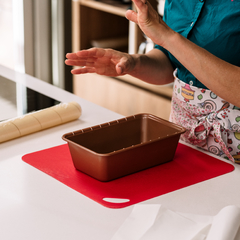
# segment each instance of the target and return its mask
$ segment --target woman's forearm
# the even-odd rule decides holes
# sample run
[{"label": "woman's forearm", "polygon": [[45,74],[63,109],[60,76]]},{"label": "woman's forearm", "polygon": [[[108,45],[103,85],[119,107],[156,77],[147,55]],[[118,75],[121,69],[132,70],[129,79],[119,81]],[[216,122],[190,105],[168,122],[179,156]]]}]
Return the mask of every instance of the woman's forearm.
[{"label": "woman's forearm", "polygon": [[167,84],[173,82],[174,78],[173,77],[173,70],[174,70],[171,64],[171,63],[164,53],[157,49],[152,50],[146,54],[135,54],[131,56],[136,59],[135,60],[136,64],[132,72],[128,73],[132,76],[142,80],[149,83],[158,85]]},{"label": "woman's forearm", "polygon": [[216,94],[231,103],[239,107],[240,107],[240,67],[234,66],[218,58],[175,32],[170,28],[165,23],[154,10],[151,5],[142,0],[132,0],[137,8],[136,12],[129,10],[126,13],[126,17],[130,20],[138,24],[142,31],[155,43],[165,48],[186,68],[200,81]]},{"label": "woman's forearm", "polygon": [[200,81],[217,95],[236,106],[240,107],[240,68],[218,58],[207,51],[188,40],[177,33],[173,33],[169,39],[165,43],[165,48],[173,55],[177,58],[179,62],[183,65]]}]

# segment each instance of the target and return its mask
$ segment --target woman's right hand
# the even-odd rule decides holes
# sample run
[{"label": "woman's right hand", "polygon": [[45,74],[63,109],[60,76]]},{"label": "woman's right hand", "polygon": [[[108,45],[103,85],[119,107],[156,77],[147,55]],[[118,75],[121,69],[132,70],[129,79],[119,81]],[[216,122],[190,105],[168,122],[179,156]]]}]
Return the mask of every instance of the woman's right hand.
[{"label": "woman's right hand", "polygon": [[66,58],[65,63],[72,66],[78,66],[81,68],[76,68],[71,71],[72,75],[73,74],[96,73],[100,75],[110,76],[112,77],[119,76],[132,73],[131,72],[134,68],[136,64],[136,59],[132,55],[114,50],[112,49],[93,48],[86,50],[82,50],[75,53],[70,53],[66,54]]}]

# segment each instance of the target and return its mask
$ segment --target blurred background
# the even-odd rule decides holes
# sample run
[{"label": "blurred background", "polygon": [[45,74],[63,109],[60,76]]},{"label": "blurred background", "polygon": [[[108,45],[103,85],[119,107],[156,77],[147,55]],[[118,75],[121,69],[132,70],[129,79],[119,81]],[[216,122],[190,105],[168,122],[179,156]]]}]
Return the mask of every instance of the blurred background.
[{"label": "blurred background", "polygon": [[71,42],[71,0],[0,0],[0,64],[16,70],[18,71],[27,73],[40,79],[70,91],[72,91],[72,77],[70,73],[70,67],[65,66],[64,61],[66,52],[71,52],[72,47]]},{"label": "blurred background", "polygon": [[[71,71],[72,67],[66,66],[64,62],[66,53],[94,47],[112,48],[130,53],[144,53],[154,48],[154,43],[143,34],[136,24],[128,21],[125,17],[126,9],[134,9],[132,2],[128,0],[0,0],[0,65],[6,66],[19,72],[26,73],[77,95],[89,101],[126,116],[144,112],[151,113],[168,120],[170,112],[172,86],[159,86],[147,84],[128,75],[122,77],[112,78],[91,74],[72,76]],[[16,86],[1,78],[0,94],[0,109],[10,109],[9,104],[18,110],[18,115],[31,111],[41,109],[55,104],[54,99],[48,99],[21,86]],[[148,0],[157,11],[162,17],[165,0]]]}]

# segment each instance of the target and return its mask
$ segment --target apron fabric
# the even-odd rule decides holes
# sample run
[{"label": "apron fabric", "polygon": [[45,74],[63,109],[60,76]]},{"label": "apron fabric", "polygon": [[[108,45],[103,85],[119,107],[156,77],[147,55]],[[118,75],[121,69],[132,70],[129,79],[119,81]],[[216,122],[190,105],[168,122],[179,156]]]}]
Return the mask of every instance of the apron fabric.
[{"label": "apron fabric", "polygon": [[220,98],[211,91],[207,89],[203,89],[187,84],[176,77],[177,73],[175,69],[174,74],[175,81],[174,82],[172,102],[171,108],[170,121],[181,125],[186,128],[186,132],[181,135],[181,140],[188,143],[192,144],[217,155],[237,163],[240,163],[240,109]]}]

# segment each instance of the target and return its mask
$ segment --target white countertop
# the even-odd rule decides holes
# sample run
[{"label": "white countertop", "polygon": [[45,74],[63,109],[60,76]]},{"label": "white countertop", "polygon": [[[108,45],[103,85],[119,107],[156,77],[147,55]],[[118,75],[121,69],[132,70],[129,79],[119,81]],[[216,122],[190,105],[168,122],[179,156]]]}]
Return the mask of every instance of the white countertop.
[{"label": "white countertop", "polygon": [[[110,240],[114,234],[131,212],[133,206],[120,209],[111,209],[104,207],[61,183],[53,178],[29,165],[22,161],[21,157],[27,153],[29,153],[59,145],[65,143],[61,138],[63,134],[72,131],[121,118],[122,116],[89,102],[74,95],[37,79],[24,74],[17,73],[4,67],[0,66],[0,75],[13,81],[23,83],[28,87],[38,91],[59,101],[64,102],[76,101],[82,106],[82,115],[78,120],[1,144],[0,146],[0,238],[5,240],[22,239],[61,240],[69,239],[73,240],[77,239],[92,240]],[[228,205],[235,205],[240,207],[240,192],[237,187],[240,180],[240,166],[237,165],[235,171],[185,188],[144,202],[146,204],[158,203],[172,210],[177,211],[196,214],[211,215],[215,215],[219,210]]]}]

